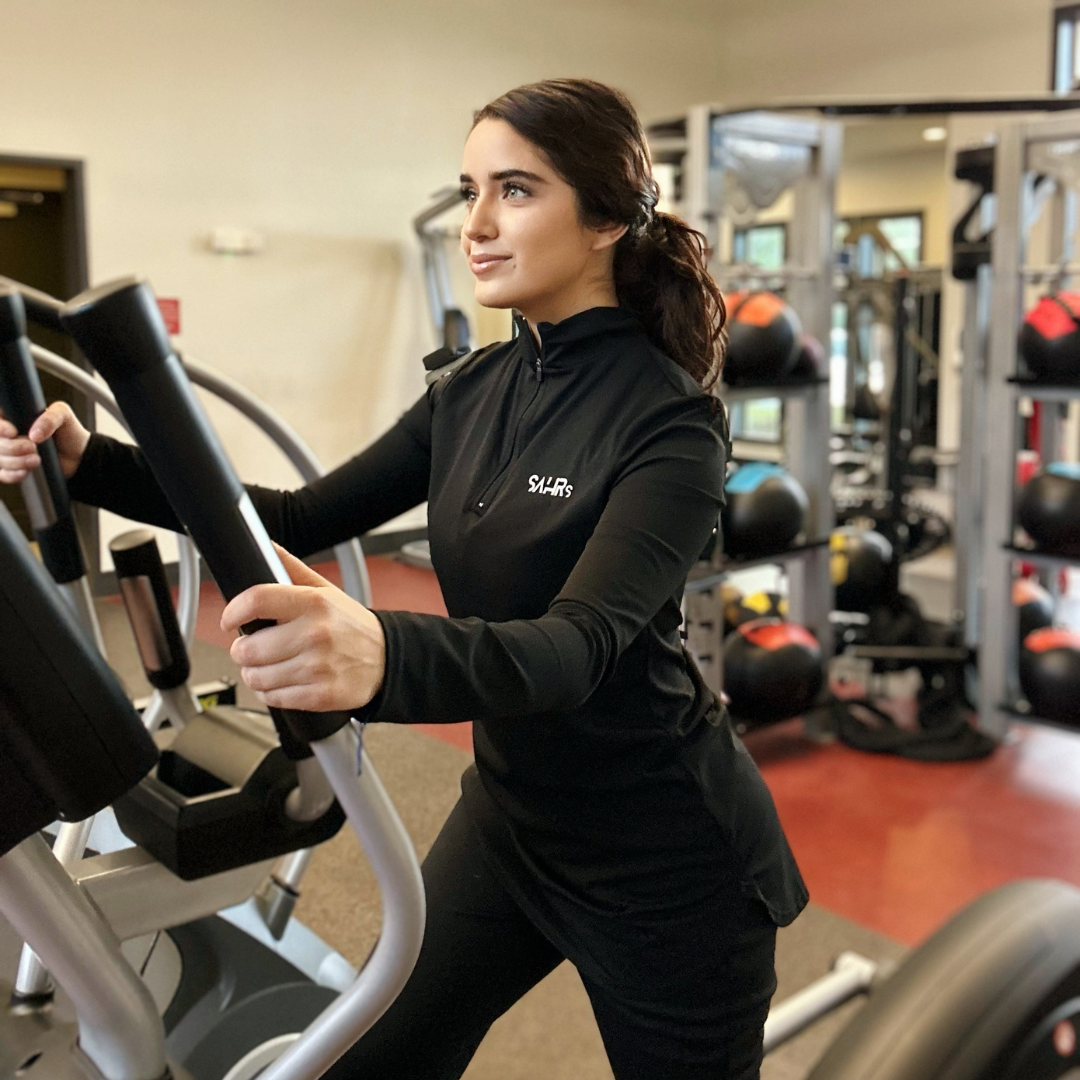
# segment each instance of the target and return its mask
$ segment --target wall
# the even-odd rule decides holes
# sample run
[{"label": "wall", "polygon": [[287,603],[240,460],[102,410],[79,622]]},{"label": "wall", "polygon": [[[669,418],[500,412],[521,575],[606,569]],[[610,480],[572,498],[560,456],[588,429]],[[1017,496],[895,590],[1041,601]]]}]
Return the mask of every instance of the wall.
[{"label": "wall", "polygon": [[[378,3],[368,0],[0,0],[7,51],[0,72],[0,150],[84,158],[87,163],[91,274],[95,282],[135,271],[147,274],[160,294],[182,298],[182,347],[251,386],[300,430],[327,464],[338,463],[388,425],[422,385],[418,358],[432,346],[409,221],[430,192],[454,179],[471,110],[515,83],[558,74],[587,74],[626,87],[647,119],[671,115],[700,100],[758,101],[794,96],[1041,91],[1047,84],[1049,5],[1041,0],[888,0],[766,0],[738,7],[709,0],[552,1],[534,6],[475,0]],[[290,483],[288,470],[233,421],[220,414],[223,431],[245,478],[267,483]],[[217,224],[254,228],[266,236],[265,253],[243,259],[210,255],[204,237]]]}]

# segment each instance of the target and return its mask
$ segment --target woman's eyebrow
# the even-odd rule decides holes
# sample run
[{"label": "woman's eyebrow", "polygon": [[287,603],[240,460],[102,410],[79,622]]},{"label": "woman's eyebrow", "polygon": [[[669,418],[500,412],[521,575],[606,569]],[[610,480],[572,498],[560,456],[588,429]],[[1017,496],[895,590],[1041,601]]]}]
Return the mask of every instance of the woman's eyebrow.
[{"label": "woman's eyebrow", "polygon": [[[490,173],[489,179],[496,182],[514,179],[524,180],[542,184],[547,182],[543,177],[526,170],[513,168]],[[460,183],[474,183],[472,177],[468,174],[461,173],[460,178]]]}]

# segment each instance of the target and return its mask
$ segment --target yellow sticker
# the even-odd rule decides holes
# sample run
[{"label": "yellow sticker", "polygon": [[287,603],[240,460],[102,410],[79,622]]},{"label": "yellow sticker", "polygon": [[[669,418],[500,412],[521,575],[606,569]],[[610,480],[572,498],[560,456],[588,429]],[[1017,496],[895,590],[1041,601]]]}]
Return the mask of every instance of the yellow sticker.
[{"label": "yellow sticker", "polygon": [[834,551],[830,558],[830,570],[833,586],[842,584],[847,581],[849,569],[849,559],[847,553],[842,551]]},{"label": "yellow sticker", "polygon": [[772,598],[766,592],[759,592],[743,598],[743,606],[756,613],[762,615],[771,610],[773,606]]}]

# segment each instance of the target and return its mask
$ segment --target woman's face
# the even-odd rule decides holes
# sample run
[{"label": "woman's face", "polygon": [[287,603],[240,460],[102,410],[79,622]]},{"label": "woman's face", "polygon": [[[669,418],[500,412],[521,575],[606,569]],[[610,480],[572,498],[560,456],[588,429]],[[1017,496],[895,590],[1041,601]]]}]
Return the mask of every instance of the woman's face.
[{"label": "woman's face", "polygon": [[484,119],[472,129],[464,149],[461,182],[468,210],[461,232],[461,244],[475,278],[475,298],[483,307],[516,308],[535,326],[539,321],[557,322],[588,307],[616,304],[612,270],[613,245],[626,229],[622,226],[593,229],[581,223],[575,190],[556,173],[539,149],[503,120]]}]

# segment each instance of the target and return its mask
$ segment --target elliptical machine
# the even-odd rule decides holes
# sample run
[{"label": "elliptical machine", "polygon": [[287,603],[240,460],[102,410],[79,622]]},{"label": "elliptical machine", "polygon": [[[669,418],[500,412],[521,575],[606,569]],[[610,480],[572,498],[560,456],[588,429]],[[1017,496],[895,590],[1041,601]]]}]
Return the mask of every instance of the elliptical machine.
[{"label": "elliptical machine", "polygon": [[[196,707],[164,735],[158,764],[130,791],[115,798],[126,830],[157,851],[159,862],[141,848],[128,848],[78,863],[70,887],[89,893],[117,937],[141,936],[246,900],[270,872],[277,854],[304,848],[337,830],[349,809],[385,892],[396,902],[386,914],[383,934],[361,978],[345,995],[361,1018],[344,1020],[345,1002],[325,1021],[332,1033],[373,1021],[403,984],[418,951],[423,921],[422,887],[412,848],[365,757],[360,759],[347,723],[322,742],[346,797],[335,800],[323,770],[306,747],[299,747],[299,766],[281,750],[272,725],[259,715],[205,714]],[[185,978],[163,1001],[171,1056],[182,1058],[195,1076],[244,1080],[295,1041],[305,1024],[337,997],[336,991],[315,983],[224,920],[185,925],[171,934],[183,954]],[[169,617],[175,621],[160,572],[147,558],[146,546],[135,543],[117,562],[129,564],[120,572],[136,593],[165,595],[165,604],[144,603],[140,617],[153,651],[163,645],[175,660],[183,649],[177,634],[163,631]],[[25,914],[11,917],[6,906],[30,895],[17,889],[0,897],[0,909],[41,956],[71,997],[82,1029],[88,1027],[79,1010],[108,1022],[67,985],[71,972],[56,947],[79,951],[77,941],[54,942],[44,951]],[[52,1031],[47,1011],[24,1001],[0,1026],[0,1046],[27,1049],[27,1032]],[[255,961],[225,977],[212,960],[246,950]],[[28,1076],[44,1051],[32,1049],[11,1067]],[[40,851],[29,876],[51,873],[55,858],[43,872]],[[57,1057],[53,1055],[36,1075],[53,1076]],[[109,1078],[117,1062],[95,1062],[100,1074]],[[77,1067],[84,1057],[61,1038],[69,1057]],[[231,841],[227,853],[213,844],[214,836]],[[102,932],[103,924],[92,927],[84,922],[83,935]],[[143,1047],[140,1060],[157,1059]],[[4,641],[22,641],[14,630]],[[334,1057],[353,1040],[346,1036]],[[4,548],[5,578],[10,553]],[[354,776],[362,759],[364,776]]]}]

